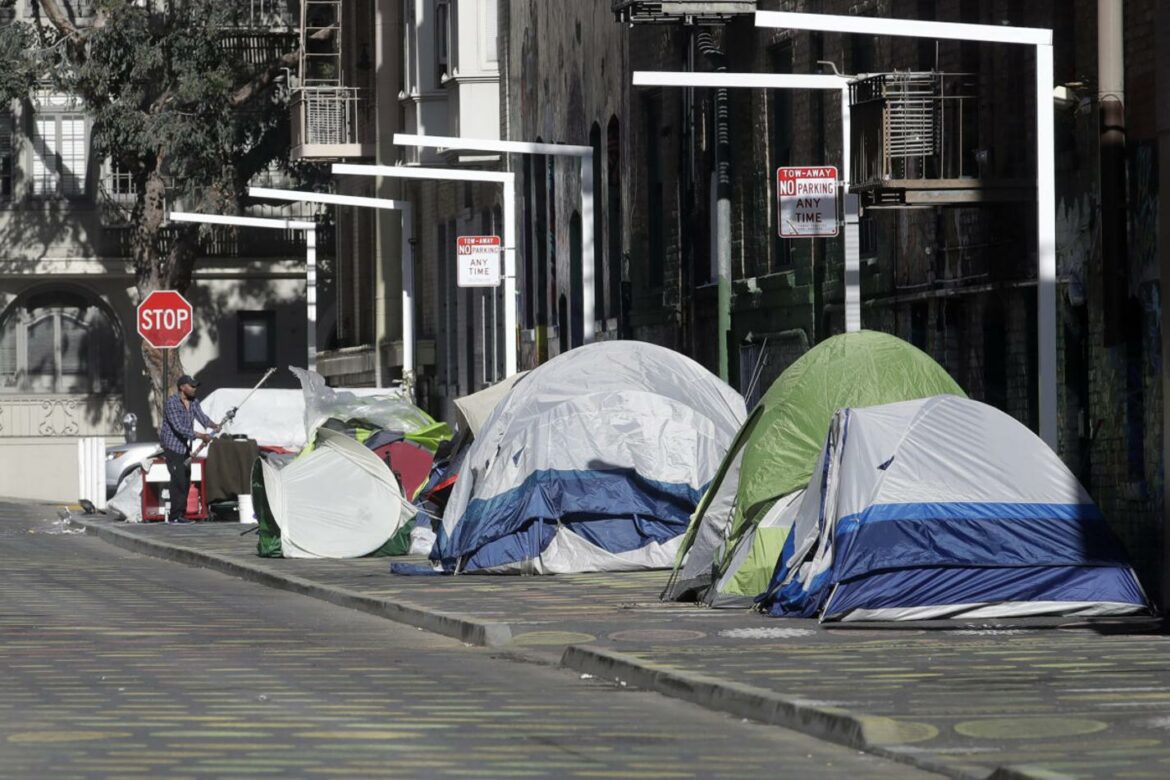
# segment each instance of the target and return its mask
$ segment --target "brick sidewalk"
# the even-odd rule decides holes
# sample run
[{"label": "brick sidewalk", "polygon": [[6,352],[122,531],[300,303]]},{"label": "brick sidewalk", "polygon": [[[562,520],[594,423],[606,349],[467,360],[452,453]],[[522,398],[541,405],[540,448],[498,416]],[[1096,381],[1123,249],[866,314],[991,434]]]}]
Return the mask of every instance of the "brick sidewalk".
[{"label": "brick sidewalk", "polygon": [[1153,621],[1084,623],[958,622],[946,629],[822,626],[811,620],[779,620],[741,611],[723,611],[657,602],[666,571],[543,577],[405,577],[389,572],[391,559],[329,561],[261,559],[255,556],[255,535],[240,536],[241,526],[212,524],[184,526],[136,525],[77,518],[100,537],[130,549],[208,567],[379,614],[477,644],[611,678],[749,718],[774,723],[958,777],[1167,777],[1170,771],[1170,642]]}]

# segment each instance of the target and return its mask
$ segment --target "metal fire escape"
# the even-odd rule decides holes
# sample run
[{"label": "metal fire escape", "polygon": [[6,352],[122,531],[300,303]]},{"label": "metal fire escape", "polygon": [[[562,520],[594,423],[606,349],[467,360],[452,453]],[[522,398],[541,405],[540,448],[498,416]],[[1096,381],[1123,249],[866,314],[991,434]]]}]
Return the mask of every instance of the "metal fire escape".
[{"label": "metal fire escape", "polygon": [[369,100],[360,88],[347,85],[346,58],[343,49],[346,39],[343,28],[344,0],[304,0],[301,5],[301,52],[298,84],[292,95],[292,159],[333,159],[370,157],[374,153],[368,126]]},{"label": "metal fire escape", "polygon": [[996,178],[988,165],[987,153],[978,149],[977,86],[973,76],[930,71],[880,73],[856,80],[850,85],[852,168],[850,176],[852,190],[860,194],[866,207],[950,205],[1027,200],[1035,197],[1032,180]]},{"label": "metal fire escape", "polygon": [[613,0],[611,6],[613,12],[618,21],[624,23],[674,23],[681,22],[685,24],[724,24],[737,15],[755,13],[757,4],[755,0]]}]

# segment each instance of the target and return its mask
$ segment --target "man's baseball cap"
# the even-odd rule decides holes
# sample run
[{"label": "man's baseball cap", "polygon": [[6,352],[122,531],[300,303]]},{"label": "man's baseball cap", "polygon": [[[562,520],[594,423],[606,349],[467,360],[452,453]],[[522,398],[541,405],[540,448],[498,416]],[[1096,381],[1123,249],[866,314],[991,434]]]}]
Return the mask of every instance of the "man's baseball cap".
[{"label": "man's baseball cap", "polygon": [[176,381],[176,386],[181,388],[184,385],[190,385],[195,388],[199,387],[199,382],[189,375],[183,374]]}]

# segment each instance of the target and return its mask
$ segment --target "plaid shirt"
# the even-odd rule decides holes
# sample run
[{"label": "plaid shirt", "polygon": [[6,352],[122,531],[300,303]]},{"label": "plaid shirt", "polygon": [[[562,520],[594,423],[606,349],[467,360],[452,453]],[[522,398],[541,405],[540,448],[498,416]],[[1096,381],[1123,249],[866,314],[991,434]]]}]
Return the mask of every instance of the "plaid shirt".
[{"label": "plaid shirt", "polygon": [[195,438],[194,422],[195,418],[205,427],[210,428],[215,424],[203,411],[197,400],[193,399],[188,407],[183,404],[179,393],[169,395],[164,406],[164,421],[160,435],[160,442],[166,451],[186,455],[190,453],[190,441]]}]

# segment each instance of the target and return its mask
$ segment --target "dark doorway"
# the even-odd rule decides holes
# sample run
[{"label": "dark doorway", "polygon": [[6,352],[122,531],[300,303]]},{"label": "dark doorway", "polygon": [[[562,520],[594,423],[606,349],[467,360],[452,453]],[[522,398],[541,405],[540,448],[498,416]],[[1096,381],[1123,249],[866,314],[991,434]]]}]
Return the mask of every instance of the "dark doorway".
[{"label": "dark doorway", "polygon": [[570,220],[570,297],[571,303],[570,318],[571,336],[570,341],[572,348],[583,345],[584,321],[584,289],[582,219],[579,213],[574,210]]}]

